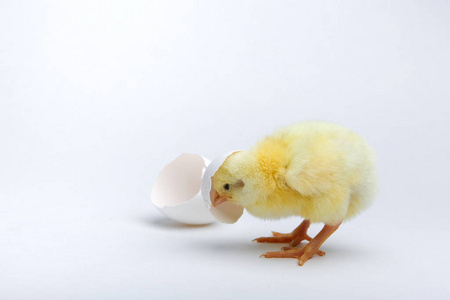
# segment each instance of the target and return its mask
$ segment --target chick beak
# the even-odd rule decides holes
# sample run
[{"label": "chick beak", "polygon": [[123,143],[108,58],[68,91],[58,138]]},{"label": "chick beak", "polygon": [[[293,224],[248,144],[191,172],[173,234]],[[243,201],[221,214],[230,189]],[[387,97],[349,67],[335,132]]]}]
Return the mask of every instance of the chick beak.
[{"label": "chick beak", "polygon": [[216,192],[215,195],[214,199],[212,201],[212,206],[215,207],[229,200],[227,197],[221,196]]}]

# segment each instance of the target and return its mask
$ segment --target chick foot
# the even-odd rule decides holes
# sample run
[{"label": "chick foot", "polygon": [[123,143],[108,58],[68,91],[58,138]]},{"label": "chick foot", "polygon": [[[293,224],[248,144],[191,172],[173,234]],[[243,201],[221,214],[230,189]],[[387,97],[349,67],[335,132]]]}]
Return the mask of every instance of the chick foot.
[{"label": "chick foot", "polygon": [[296,235],[292,233],[285,234],[272,231],[273,236],[269,237],[260,237],[253,240],[259,243],[289,243],[291,247],[294,247],[298,245],[301,241],[306,240],[311,241],[311,236],[310,238],[307,234],[301,235]]},{"label": "chick foot", "polygon": [[298,259],[299,266],[303,266],[304,263],[315,255],[323,256],[327,253],[318,249],[315,249],[308,244],[302,248],[298,249],[298,248],[285,247],[286,250],[272,252],[268,252],[262,255],[261,256],[261,257],[270,258],[294,258]]},{"label": "chick foot", "polygon": [[307,229],[309,228],[310,222],[309,220],[304,220],[293,232],[285,234],[286,233],[280,233],[272,231],[273,236],[269,237],[263,237],[257,238],[253,240],[259,243],[289,243],[290,246],[293,247],[297,246],[301,241],[306,240],[311,241],[312,239],[307,234]]},{"label": "chick foot", "polygon": [[341,223],[340,223],[333,225],[326,224],[320,232],[306,245],[302,248],[284,247],[282,251],[268,252],[260,256],[262,257],[269,258],[297,258],[301,267],[304,263],[315,255],[323,256],[326,252],[319,250],[321,246],[328,238],[332,234],[337,230]]}]

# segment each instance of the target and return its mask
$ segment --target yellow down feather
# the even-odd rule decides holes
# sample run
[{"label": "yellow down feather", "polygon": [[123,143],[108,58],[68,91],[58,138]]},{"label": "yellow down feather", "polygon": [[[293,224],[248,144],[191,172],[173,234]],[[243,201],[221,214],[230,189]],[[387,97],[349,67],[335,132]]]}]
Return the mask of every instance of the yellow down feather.
[{"label": "yellow down feather", "polygon": [[[376,191],[375,156],[373,151],[363,138],[341,125],[326,122],[310,121],[281,128],[260,141],[253,147],[246,151],[237,152],[228,157],[213,177],[213,185],[219,195],[229,198],[231,202],[244,206],[253,216],[264,218],[280,218],[290,216],[300,216],[313,222],[323,222],[329,224],[336,224],[355,215],[370,205]],[[230,187],[226,190],[224,186],[228,183]]]}]

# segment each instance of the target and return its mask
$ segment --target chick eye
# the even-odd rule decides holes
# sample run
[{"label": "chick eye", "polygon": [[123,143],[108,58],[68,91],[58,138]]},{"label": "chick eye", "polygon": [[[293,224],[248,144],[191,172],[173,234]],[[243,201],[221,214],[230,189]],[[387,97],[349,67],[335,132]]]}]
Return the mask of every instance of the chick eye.
[{"label": "chick eye", "polygon": [[228,183],[224,185],[223,188],[228,191],[229,189],[230,191],[230,183],[229,185]]}]

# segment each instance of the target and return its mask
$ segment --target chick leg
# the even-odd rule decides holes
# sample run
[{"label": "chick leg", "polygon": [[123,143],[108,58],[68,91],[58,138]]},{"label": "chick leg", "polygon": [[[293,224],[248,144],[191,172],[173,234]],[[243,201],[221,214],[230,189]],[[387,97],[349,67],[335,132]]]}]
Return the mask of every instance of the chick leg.
[{"label": "chick leg", "polygon": [[261,243],[289,243],[291,247],[297,246],[301,241],[306,240],[310,241],[313,239],[307,235],[307,231],[310,225],[310,221],[305,219],[293,232],[285,234],[276,232],[272,232],[273,236],[271,237],[262,237],[252,240]]},{"label": "chick leg", "polygon": [[322,256],[326,254],[318,248],[337,230],[341,223],[340,223],[336,225],[328,225],[326,224],[320,232],[306,245],[302,248],[298,249],[292,249],[272,252],[268,252],[260,256],[267,258],[297,258],[301,267],[307,260],[316,255]]}]

